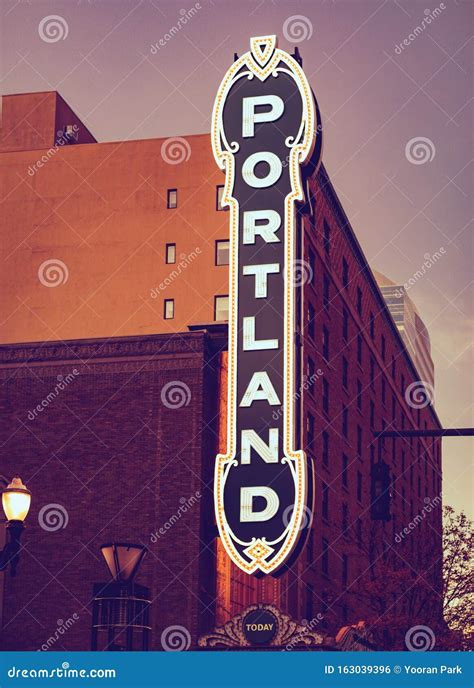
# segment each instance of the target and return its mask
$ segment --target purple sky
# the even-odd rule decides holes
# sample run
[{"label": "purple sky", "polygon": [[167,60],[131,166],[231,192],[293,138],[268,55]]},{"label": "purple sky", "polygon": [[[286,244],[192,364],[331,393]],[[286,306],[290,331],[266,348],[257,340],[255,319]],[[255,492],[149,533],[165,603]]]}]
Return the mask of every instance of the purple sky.
[{"label": "purple sky", "polygon": [[[395,281],[406,282],[421,268],[426,256],[444,249],[441,259],[408,290],[429,330],[436,373],[436,407],[444,426],[472,426],[473,377],[472,372],[472,202],[472,3],[453,0],[429,2],[412,0],[339,0],[223,2],[202,0],[198,3],[126,0],[77,1],[3,0],[2,93],[58,90],[100,141],[146,138],[208,132],[213,99],[219,83],[234,54],[247,51],[250,36],[276,33],[283,49],[300,48],[306,71],[320,104],[324,126],[324,162],[371,265]],[[447,438],[444,442],[444,501],[472,513],[472,440]],[[38,29],[42,18],[57,14],[67,23],[67,37],[55,42],[42,41]],[[431,160],[416,165],[407,158],[406,145],[412,138],[426,138]],[[165,36],[193,6],[197,10],[174,36]],[[438,15],[427,23],[437,7]]]}]

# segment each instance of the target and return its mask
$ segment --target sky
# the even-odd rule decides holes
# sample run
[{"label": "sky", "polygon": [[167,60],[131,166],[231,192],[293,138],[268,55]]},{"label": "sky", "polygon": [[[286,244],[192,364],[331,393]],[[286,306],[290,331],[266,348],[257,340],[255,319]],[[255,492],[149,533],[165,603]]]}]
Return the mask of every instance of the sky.
[{"label": "sky", "polygon": [[[341,0],[279,1],[182,0],[178,2],[155,0],[5,0],[1,1],[2,30],[1,66],[3,94],[57,89],[99,141],[141,139],[209,132],[212,107],[217,88],[234,55],[248,50],[250,36],[277,34],[280,47],[292,52],[297,45],[304,60],[303,66],[319,102],[324,128],[323,161],[371,266],[398,283],[409,283],[409,294],[429,330],[435,367],[435,406],[444,427],[472,427],[473,382],[472,367],[473,302],[472,281],[472,63],[473,4],[459,0]],[[472,515],[472,438],[443,439],[444,501]],[[418,278],[424,263],[433,264]]]}]

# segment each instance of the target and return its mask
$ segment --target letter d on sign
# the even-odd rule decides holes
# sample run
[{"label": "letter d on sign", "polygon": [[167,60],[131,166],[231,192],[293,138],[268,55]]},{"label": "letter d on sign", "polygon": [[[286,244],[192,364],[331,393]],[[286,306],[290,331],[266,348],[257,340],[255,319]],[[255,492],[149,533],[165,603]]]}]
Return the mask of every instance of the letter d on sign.
[{"label": "letter d on sign", "polygon": [[[257,486],[255,487],[241,487],[241,494],[240,519],[243,522],[253,522],[270,520],[277,512],[279,504],[279,500],[278,496],[274,490],[265,486]],[[266,505],[263,510],[257,511],[253,511],[253,500],[257,497],[261,497],[265,499]]]}]

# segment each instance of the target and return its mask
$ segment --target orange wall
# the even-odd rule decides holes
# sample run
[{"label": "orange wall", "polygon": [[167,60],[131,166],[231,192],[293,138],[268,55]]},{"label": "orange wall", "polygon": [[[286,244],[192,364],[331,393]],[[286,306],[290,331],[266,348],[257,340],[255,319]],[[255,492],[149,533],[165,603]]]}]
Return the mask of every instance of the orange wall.
[{"label": "orange wall", "polygon": [[[228,293],[228,268],[214,266],[215,240],[228,237],[228,212],[216,210],[216,185],[223,183],[223,176],[213,161],[208,134],[186,137],[190,158],[178,164],[170,164],[160,155],[164,139],[69,146],[54,150],[39,169],[36,164],[48,151],[34,150],[1,153],[0,158],[0,176],[4,198],[1,235],[2,267],[0,281],[2,311],[0,341],[4,343],[186,331],[188,323],[212,323],[214,314],[214,295]],[[176,242],[178,258],[195,252],[195,256],[167,288],[156,296],[156,288],[179,267],[164,263],[165,244]],[[67,267],[68,279],[55,288],[44,286],[38,276],[41,264],[50,259],[60,260]],[[175,320],[163,320],[163,298],[175,298]],[[166,209],[167,188],[178,188],[178,209]]]}]

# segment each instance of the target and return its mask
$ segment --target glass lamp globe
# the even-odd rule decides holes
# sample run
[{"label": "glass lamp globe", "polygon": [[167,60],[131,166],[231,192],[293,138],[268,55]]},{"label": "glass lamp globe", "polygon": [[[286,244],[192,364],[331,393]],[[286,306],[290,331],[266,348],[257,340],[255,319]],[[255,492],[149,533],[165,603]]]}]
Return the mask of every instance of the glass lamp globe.
[{"label": "glass lamp globe", "polygon": [[8,521],[24,521],[28,513],[31,502],[31,494],[19,477],[14,477],[8,486],[2,492],[2,504],[5,515]]}]

